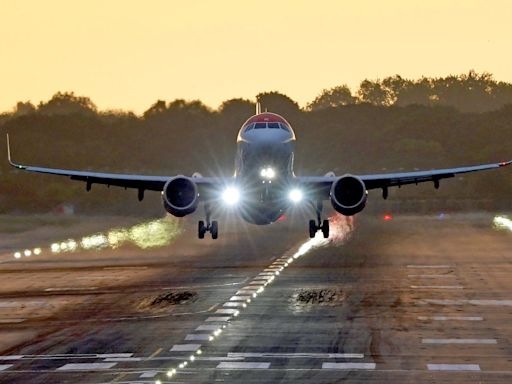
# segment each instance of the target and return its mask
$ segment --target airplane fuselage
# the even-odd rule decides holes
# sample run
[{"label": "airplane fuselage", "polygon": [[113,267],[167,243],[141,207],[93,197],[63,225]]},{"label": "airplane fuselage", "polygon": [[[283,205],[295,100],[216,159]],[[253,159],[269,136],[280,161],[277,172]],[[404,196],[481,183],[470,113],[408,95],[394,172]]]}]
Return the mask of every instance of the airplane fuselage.
[{"label": "airplane fuselage", "polygon": [[247,120],[241,128],[237,140],[237,151],[235,163],[235,174],[237,183],[245,193],[238,207],[240,216],[245,220],[251,223],[262,225],[274,222],[281,216],[290,205],[290,201],[286,197],[294,178],[293,167],[294,150],[296,137],[293,130],[288,122],[279,115],[272,113],[260,113]]}]

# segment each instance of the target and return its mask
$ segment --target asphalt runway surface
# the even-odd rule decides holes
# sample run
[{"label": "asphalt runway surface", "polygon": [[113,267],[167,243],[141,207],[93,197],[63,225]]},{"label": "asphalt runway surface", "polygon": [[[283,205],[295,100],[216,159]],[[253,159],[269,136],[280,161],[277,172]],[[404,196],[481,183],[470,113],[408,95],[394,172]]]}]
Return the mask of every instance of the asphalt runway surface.
[{"label": "asphalt runway surface", "polygon": [[[305,230],[281,223],[262,228],[238,224],[220,233],[220,240],[196,240],[193,222],[185,231],[160,244],[144,244],[139,238],[159,238],[153,223],[149,233],[138,229],[80,238],[73,225],[39,235],[2,234],[11,249],[0,251],[0,383],[313,383],[508,383],[512,381],[512,231],[505,226],[498,230],[492,214],[437,216],[402,216],[386,222],[380,217],[362,214],[353,222],[336,218],[333,241],[306,238]],[[128,233],[139,236],[137,243],[115,243]],[[74,239],[65,236],[73,231]]]}]

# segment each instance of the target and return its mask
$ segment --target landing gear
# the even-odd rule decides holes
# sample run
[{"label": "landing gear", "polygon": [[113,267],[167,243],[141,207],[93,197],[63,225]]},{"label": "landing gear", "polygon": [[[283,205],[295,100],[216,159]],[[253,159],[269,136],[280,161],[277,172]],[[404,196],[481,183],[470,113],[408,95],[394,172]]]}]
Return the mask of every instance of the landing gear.
[{"label": "landing gear", "polygon": [[318,201],[316,205],[317,220],[309,220],[309,234],[310,238],[315,238],[316,232],[320,230],[322,233],[324,238],[329,238],[330,228],[329,224],[329,220],[322,220],[321,215],[322,215],[323,205],[321,201]]},{"label": "landing gear", "polygon": [[206,232],[210,232],[213,240],[218,238],[218,222],[214,220],[210,222],[210,218],[211,214],[210,206],[207,204],[205,204],[206,223],[202,220],[198,222],[198,238],[200,239],[204,239]]}]

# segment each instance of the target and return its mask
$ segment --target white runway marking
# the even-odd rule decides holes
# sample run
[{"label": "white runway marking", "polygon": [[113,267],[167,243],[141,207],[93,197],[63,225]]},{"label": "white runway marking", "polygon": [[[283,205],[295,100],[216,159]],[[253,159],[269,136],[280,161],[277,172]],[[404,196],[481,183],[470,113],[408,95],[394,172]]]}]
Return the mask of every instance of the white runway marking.
[{"label": "white runway marking", "polygon": [[203,324],[205,325],[201,325],[196,328],[196,331],[214,331],[218,329],[219,329],[220,326],[216,325],[208,324]]},{"label": "white runway marking", "polygon": [[447,274],[439,275],[429,274],[425,275],[416,275],[412,274],[407,276],[409,277],[407,278],[433,278],[431,279],[438,278],[453,278],[457,276],[455,275]]},{"label": "white runway marking", "polygon": [[209,317],[204,321],[209,322],[226,322],[230,320],[232,318],[229,316],[217,316],[219,317],[214,316],[213,317]]},{"label": "white runway marking", "polygon": [[442,321],[447,321],[451,320],[460,321],[482,321],[484,317],[476,316],[418,316],[417,319],[420,320],[425,321],[429,320]]},{"label": "white runway marking", "polygon": [[240,291],[244,290],[245,291],[253,291],[253,292],[258,290],[260,288],[252,286],[247,286],[242,288],[241,287]]},{"label": "white runway marking", "polygon": [[25,321],[27,319],[21,318],[13,318],[11,319],[0,319],[0,323],[2,324],[15,323],[20,323]]},{"label": "white runway marking", "polygon": [[351,370],[373,370],[377,367],[375,363],[338,363],[324,362],[322,365],[322,369],[330,369]]},{"label": "white runway marking", "polygon": [[245,301],[251,298],[251,296],[232,296],[230,299],[230,301]]},{"label": "white runway marking", "polygon": [[0,360],[18,360],[23,358],[25,356],[23,355],[7,355],[5,356],[0,356]]},{"label": "white runway marking", "polygon": [[438,286],[428,285],[423,286],[411,285],[410,288],[413,289],[462,289],[465,287],[458,285],[442,285]]},{"label": "white runway marking", "polygon": [[468,304],[482,306],[512,306],[512,300],[479,300],[457,299],[426,299],[418,301],[420,304],[424,303],[428,304],[447,305],[463,305]]},{"label": "white runway marking", "polygon": [[217,365],[217,369],[267,369],[269,368],[271,363],[269,362],[221,362],[221,363]]},{"label": "white runway marking", "polygon": [[214,312],[217,314],[234,314],[239,310],[233,309],[219,309]]},{"label": "white runway marking", "polygon": [[259,273],[258,276],[274,276],[274,273],[272,272],[261,272],[263,273]]},{"label": "white runway marking", "polygon": [[249,285],[260,285],[260,286],[264,285],[267,281],[266,279],[264,280],[254,280],[250,282],[249,281]]},{"label": "white runway marking", "polygon": [[440,269],[449,268],[453,268],[453,266],[447,265],[407,265],[407,268],[431,269],[435,269],[439,268]]},{"label": "white runway marking", "polygon": [[138,377],[143,378],[151,378],[155,377],[158,373],[158,371],[148,371],[143,373]]},{"label": "white runway marking", "polygon": [[194,352],[201,348],[201,344],[175,344],[170,350],[170,352]]},{"label": "white runway marking", "polygon": [[480,371],[480,366],[477,364],[427,364],[427,366],[428,370],[433,371]]},{"label": "white runway marking", "polygon": [[187,334],[185,338],[186,341],[205,341],[209,339],[210,335],[208,334]]},{"label": "white runway marking", "polygon": [[497,344],[497,340],[495,339],[422,339],[422,343],[425,344]]},{"label": "white runway marking", "polygon": [[106,362],[138,362],[144,360],[140,357],[123,357],[121,358],[107,358],[102,361]]},{"label": "white runway marking", "polygon": [[118,364],[116,363],[68,363],[70,364],[65,364],[65,365],[58,368],[56,370],[63,371],[87,370],[102,370],[109,369]]},{"label": "white runway marking", "polygon": [[3,371],[13,366],[12,364],[7,364],[3,365],[0,365],[0,371]]},{"label": "white runway marking", "polygon": [[223,307],[241,307],[245,304],[242,302],[227,302],[223,304]]},{"label": "white runway marking", "polygon": [[364,358],[364,354],[356,353],[228,353],[227,357],[240,358],[263,358],[267,357],[278,358],[317,358],[322,359],[337,358],[341,358],[350,359],[348,358],[360,359]]}]

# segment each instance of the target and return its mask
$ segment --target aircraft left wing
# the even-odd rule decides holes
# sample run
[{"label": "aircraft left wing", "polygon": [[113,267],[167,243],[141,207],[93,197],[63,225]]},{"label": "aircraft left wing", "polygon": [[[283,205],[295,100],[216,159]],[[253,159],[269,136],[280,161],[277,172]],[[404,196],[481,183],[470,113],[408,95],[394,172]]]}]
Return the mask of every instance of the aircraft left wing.
[{"label": "aircraft left wing", "polygon": [[[397,173],[389,173],[365,175],[352,175],[361,179],[364,183],[367,190],[382,188],[386,197],[387,195],[387,188],[411,184],[416,184],[424,182],[433,182],[437,189],[439,186],[439,180],[454,177],[459,174],[495,169],[507,166],[512,164],[512,160],[503,162],[462,167],[441,169],[425,171],[420,171]],[[329,175],[324,176],[302,177],[297,177],[300,184],[305,185],[310,191],[315,191],[325,199],[329,198],[330,188],[333,182],[337,180],[340,176]]]},{"label": "aircraft left wing", "polygon": [[[87,190],[91,189],[92,184],[101,184],[109,186],[117,186],[127,188],[139,189],[139,199],[142,199],[143,190],[162,191],[166,182],[174,176],[159,176],[143,175],[125,174],[82,171],[52,168],[24,165],[16,163],[12,160],[9,141],[9,137],[7,134],[7,140],[8,160],[11,166],[28,172],[48,174],[68,177],[72,180],[85,181]],[[193,176],[189,178],[194,181],[198,186],[200,190],[208,190],[222,182],[220,179],[200,176]]]}]

